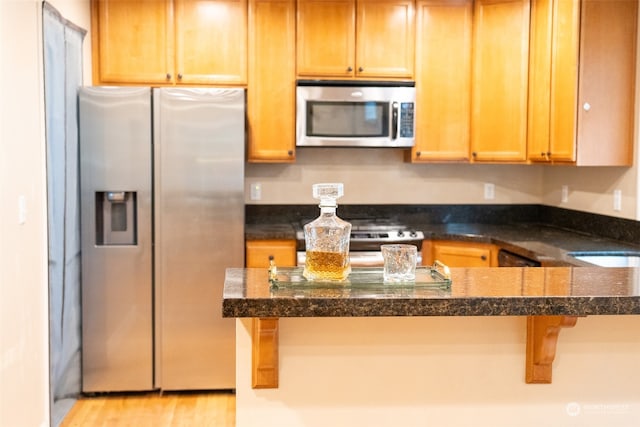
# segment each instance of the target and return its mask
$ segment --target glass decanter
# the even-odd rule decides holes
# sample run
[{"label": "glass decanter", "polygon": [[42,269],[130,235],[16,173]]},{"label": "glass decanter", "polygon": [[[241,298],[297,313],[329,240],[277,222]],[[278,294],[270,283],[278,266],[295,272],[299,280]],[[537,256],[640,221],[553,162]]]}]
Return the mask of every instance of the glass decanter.
[{"label": "glass decanter", "polygon": [[306,258],[303,275],[307,280],[326,281],[341,281],[347,278],[351,271],[349,256],[349,247],[351,224],[339,218],[336,214],[337,205],[336,200],[344,194],[343,183],[322,183],[313,185],[313,197],[320,200],[320,216],[304,226],[304,230],[306,250]]}]

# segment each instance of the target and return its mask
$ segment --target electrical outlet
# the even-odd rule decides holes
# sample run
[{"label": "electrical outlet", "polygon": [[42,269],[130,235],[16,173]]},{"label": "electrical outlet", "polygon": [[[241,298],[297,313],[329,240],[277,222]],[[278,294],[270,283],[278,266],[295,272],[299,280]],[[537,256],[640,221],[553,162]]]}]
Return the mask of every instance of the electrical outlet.
[{"label": "electrical outlet", "polygon": [[614,211],[621,211],[621,199],[622,197],[621,190],[617,189],[613,191],[613,207]]},{"label": "electrical outlet", "polygon": [[492,183],[485,183],[484,186],[484,199],[487,200],[491,200],[495,199],[495,185]]},{"label": "electrical outlet", "polygon": [[561,202],[564,203],[568,203],[569,193],[569,189],[567,185],[563,185],[561,189]]},{"label": "electrical outlet", "polygon": [[250,199],[256,201],[261,200],[262,187],[260,182],[257,183],[252,183],[251,186]]}]

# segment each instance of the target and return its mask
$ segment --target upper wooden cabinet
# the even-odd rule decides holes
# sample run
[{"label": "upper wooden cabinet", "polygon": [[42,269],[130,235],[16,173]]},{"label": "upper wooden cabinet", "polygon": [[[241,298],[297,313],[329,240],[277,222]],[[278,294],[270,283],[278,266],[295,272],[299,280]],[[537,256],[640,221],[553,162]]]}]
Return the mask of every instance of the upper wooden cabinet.
[{"label": "upper wooden cabinet", "polygon": [[174,0],[175,10],[175,70],[178,80],[183,83],[206,84],[246,84],[247,52],[247,0]]},{"label": "upper wooden cabinet", "polygon": [[295,50],[295,0],[250,0],[249,7],[249,79],[247,95],[248,135],[248,161],[253,162],[293,162],[295,158],[295,58],[293,54]]},{"label": "upper wooden cabinet", "polygon": [[173,6],[171,2],[158,1],[136,2],[108,0],[92,0],[92,26],[93,84],[114,83],[164,83],[172,78],[166,76],[173,74],[173,51],[174,47],[172,22]]},{"label": "upper wooden cabinet", "polygon": [[356,11],[356,76],[365,78],[376,77],[413,78],[414,72],[414,52],[415,30],[414,2],[405,0],[358,0]]},{"label": "upper wooden cabinet", "polygon": [[473,4],[472,0],[462,0],[454,2],[443,0],[421,0],[416,3],[416,103],[419,107],[416,111],[416,142],[411,151],[411,160],[415,162],[468,161],[470,152],[471,53]]},{"label": "upper wooden cabinet", "polygon": [[529,102],[529,160],[536,162],[567,162],[582,166],[625,166],[633,164],[636,47],[638,2],[634,0],[536,0],[532,6],[530,95]]},{"label": "upper wooden cabinet", "polygon": [[297,41],[297,75],[303,77],[349,78],[388,78],[411,79],[414,74],[414,2],[409,0],[298,0]]},{"label": "upper wooden cabinet", "polygon": [[94,84],[139,84],[162,85],[185,84],[222,84],[237,85],[246,84],[247,38],[247,0],[152,0],[140,1],[92,0],[92,26],[93,78]]},{"label": "upper wooden cabinet", "polygon": [[301,76],[324,76],[349,77],[354,75],[355,59],[355,0],[298,0],[297,27],[297,74]]},{"label": "upper wooden cabinet", "polygon": [[529,29],[530,9],[529,0],[476,0],[474,14],[473,58],[472,81],[471,149],[473,161],[498,162],[525,162],[527,153],[527,108],[529,45]]}]

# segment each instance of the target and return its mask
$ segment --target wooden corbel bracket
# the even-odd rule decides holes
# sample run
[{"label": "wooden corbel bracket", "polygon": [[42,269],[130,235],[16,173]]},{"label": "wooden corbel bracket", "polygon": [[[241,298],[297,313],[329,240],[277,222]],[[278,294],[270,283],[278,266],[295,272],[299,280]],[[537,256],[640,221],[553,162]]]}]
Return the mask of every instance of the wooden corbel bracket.
[{"label": "wooden corbel bracket", "polygon": [[253,318],[252,325],[252,388],[256,389],[261,388],[278,388],[279,372],[279,354],[278,350],[279,342],[279,337],[278,330],[279,322],[278,318]]},{"label": "wooden corbel bracket", "polygon": [[[531,384],[537,383],[548,384],[552,382],[552,365],[555,358],[558,337],[561,329],[576,326],[577,316],[527,316],[526,372],[526,383]],[[278,350],[279,342],[278,330],[279,318],[254,318],[252,322],[252,388],[256,389],[279,388],[279,354]]]},{"label": "wooden corbel bracket", "polygon": [[556,353],[556,349],[558,337],[561,328],[574,327],[577,321],[577,316],[527,316],[527,323],[526,366],[526,383],[530,384],[535,383],[539,383],[548,384],[552,382],[552,366]]}]

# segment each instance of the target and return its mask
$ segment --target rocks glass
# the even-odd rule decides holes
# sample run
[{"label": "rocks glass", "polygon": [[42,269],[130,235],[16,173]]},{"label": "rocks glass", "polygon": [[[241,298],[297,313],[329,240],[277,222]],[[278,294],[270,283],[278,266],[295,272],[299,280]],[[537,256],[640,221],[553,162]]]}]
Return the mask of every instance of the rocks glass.
[{"label": "rocks glass", "polygon": [[383,278],[385,282],[408,282],[415,281],[415,274],[417,258],[417,248],[415,245],[401,244],[387,244],[381,245],[381,249],[384,261]]}]

